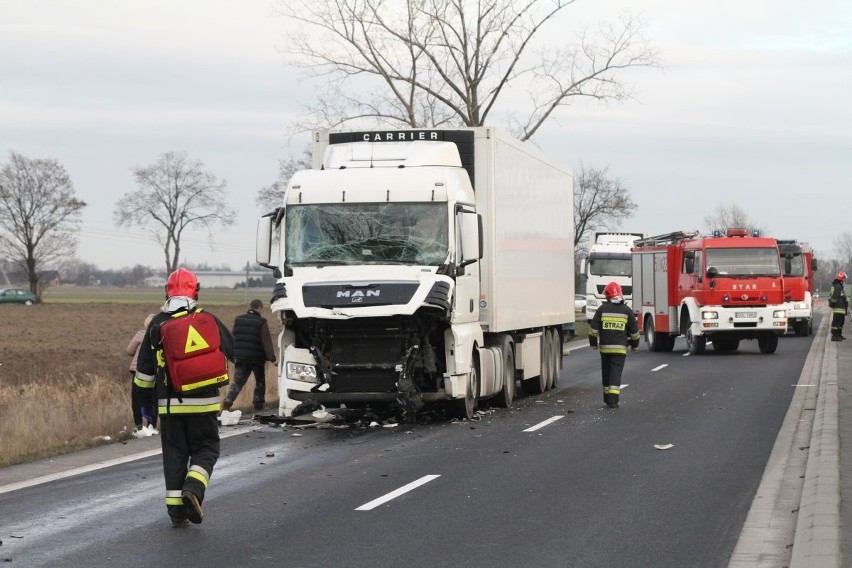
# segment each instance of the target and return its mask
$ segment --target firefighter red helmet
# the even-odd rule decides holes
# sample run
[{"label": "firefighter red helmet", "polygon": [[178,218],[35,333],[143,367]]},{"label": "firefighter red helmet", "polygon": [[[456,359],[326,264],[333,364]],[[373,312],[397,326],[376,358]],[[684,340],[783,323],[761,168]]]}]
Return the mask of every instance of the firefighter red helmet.
[{"label": "firefighter red helmet", "polygon": [[837,274],[836,279],[842,282],[846,281],[847,275],[845,271],[839,271]]},{"label": "firefighter red helmet", "polygon": [[197,278],[194,273],[182,267],[169,275],[165,288],[167,298],[178,296],[182,296],[197,299],[200,287]]},{"label": "firefighter red helmet", "polygon": [[604,290],[604,294],[607,300],[617,297],[622,297],[623,293],[621,286],[616,282],[611,282],[607,284]]}]

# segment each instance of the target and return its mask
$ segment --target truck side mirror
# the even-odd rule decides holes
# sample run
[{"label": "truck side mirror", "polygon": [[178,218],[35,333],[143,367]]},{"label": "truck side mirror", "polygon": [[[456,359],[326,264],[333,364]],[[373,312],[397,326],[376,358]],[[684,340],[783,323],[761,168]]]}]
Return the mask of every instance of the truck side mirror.
[{"label": "truck side mirror", "polygon": [[461,220],[461,242],[462,248],[459,266],[465,266],[481,259],[483,254],[483,244],[482,240],[483,236],[481,216],[471,212],[464,212],[460,214]]},{"label": "truck side mirror", "polygon": [[813,272],[817,270],[817,259],[815,258],[813,258],[811,262]]},{"label": "truck side mirror", "polygon": [[273,232],[274,228],[280,224],[284,211],[284,207],[279,207],[260,218],[257,224],[256,235],[256,262],[261,266],[275,270],[277,268],[272,263],[272,246]]},{"label": "truck side mirror", "polygon": [[713,278],[718,278],[718,270],[716,267],[712,266],[708,268],[706,274],[708,278],[714,279]]}]

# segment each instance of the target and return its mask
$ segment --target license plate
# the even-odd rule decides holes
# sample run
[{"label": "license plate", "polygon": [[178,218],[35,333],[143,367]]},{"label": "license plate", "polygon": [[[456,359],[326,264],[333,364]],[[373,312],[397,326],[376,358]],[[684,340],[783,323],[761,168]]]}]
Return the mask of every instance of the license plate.
[{"label": "license plate", "polygon": [[757,312],[735,312],[735,317],[740,318],[755,318],[757,314],[755,313]]}]

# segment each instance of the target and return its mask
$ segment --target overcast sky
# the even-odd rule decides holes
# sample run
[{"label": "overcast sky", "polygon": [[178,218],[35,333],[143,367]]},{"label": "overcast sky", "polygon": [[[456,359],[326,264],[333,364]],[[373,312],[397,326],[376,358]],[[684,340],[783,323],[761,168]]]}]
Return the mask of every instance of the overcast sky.
[{"label": "overcast sky", "polygon": [[[182,260],[241,268],[254,259],[254,226],[261,212],[254,203],[258,189],[276,180],[278,160],[300,153],[308,136],[291,140],[286,133],[302,104],[311,102],[311,86],[283,62],[287,23],[272,14],[270,0],[0,0],[0,164],[14,151],[31,158],[57,158],[68,170],[79,197],[86,200],[78,258],[105,268],[165,264],[159,245],[143,232],[115,228],[112,212],[119,197],[134,187],[130,167],[151,164],[166,150],[185,151],[218,177],[227,180],[230,199],[239,212],[236,226],[217,232],[212,250],[202,232],[184,241]],[[606,167],[627,186],[639,209],[621,228],[652,233],[704,229],[704,218],[719,206],[735,204],[775,236],[807,241],[824,256],[834,256],[834,237],[852,228],[852,2],[845,0],[718,0],[711,2],[644,0],[640,4],[650,38],[659,49],[664,68],[636,70],[624,76],[636,86],[637,100],[620,105],[580,104],[566,110],[537,134],[534,143],[571,166]],[[637,6],[632,0],[579,0],[549,32],[556,38],[569,24],[615,18],[620,10]]]}]

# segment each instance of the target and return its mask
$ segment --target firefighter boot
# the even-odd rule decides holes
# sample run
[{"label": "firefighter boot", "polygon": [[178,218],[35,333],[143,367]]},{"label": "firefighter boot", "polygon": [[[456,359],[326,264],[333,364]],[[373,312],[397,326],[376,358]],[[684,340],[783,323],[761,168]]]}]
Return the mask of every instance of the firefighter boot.
[{"label": "firefighter boot", "polygon": [[[605,399],[610,409],[611,408],[618,408],[619,402],[620,389],[613,387],[608,387],[605,392]],[[609,400],[606,400],[607,396]]]},{"label": "firefighter boot", "polygon": [[194,524],[200,524],[203,519],[203,512],[199,498],[195,494],[185,489],[182,493],[182,498],[186,514],[188,520]]}]

